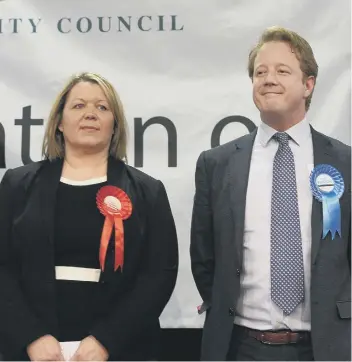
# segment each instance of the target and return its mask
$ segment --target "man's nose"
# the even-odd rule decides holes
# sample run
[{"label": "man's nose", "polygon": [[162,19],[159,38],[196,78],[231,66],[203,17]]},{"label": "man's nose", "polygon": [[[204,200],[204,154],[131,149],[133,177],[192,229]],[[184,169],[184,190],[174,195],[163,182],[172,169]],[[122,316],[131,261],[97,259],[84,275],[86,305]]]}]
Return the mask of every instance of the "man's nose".
[{"label": "man's nose", "polygon": [[274,72],[267,72],[265,79],[265,84],[268,85],[274,85],[278,84],[277,77],[276,73]]}]

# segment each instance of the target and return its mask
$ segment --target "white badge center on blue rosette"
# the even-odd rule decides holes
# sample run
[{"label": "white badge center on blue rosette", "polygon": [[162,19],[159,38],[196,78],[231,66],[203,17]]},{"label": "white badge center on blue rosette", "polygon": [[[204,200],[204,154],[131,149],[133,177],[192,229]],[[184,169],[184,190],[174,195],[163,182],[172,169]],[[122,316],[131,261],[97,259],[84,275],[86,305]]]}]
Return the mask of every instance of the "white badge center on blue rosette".
[{"label": "white badge center on blue rosette", "polygon": [[339,200],[344,192],[344,182],[342,176],[338,170],[331,166],[326,164],[320,164],[313,169],[310,176],[310,187],[315,198],[322,203],[323,211],[323,239],[327,235],[330,230],[332,238],[333,240],[337,232],[341,236],[341,213]]}]

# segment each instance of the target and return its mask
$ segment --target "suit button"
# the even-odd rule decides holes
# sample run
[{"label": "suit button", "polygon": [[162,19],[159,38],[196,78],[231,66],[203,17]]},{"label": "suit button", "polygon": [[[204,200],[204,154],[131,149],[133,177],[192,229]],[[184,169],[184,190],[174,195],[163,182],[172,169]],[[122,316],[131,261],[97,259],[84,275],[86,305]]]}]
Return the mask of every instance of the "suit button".
[{"label": "suit button", "polygon": [[239,276],[241,275],[239,274],[241,274],[239,269],[236,269],[236,275]]},{"label": "suit button", "polygon": [[230,316],[234,316],[234,308],[229,308],[229,314]]}]

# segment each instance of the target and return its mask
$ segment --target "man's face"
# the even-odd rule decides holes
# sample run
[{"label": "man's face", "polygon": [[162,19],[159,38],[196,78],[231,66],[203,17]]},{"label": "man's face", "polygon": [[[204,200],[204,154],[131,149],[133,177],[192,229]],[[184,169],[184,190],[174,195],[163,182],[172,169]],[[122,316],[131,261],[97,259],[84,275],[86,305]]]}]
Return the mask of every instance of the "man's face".
[{"label": "man's face", "polygon": [[254,63],[253,84],[253,100],[262,115],[268,117],[272,116],[289,117],[295,114],[305,113],[305,100],[312,92],[314,85],[314,80],[311,76],[307,80],[303,80],[304,76],[300,68],[300,63],[296,56],[292,51],[290,45],[284,42],[268,42],[263,45],[258,53]]}]

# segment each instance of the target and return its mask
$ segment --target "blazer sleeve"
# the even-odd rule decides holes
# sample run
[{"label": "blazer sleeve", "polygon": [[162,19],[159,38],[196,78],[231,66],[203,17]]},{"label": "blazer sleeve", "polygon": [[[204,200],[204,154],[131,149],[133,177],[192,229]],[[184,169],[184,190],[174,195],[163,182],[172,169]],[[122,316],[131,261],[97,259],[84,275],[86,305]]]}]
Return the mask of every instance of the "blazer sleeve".
[{"label": "blazer sleeve", "polygon": [[25,349],[31,342],[48,333],[35,316],[26,303],[20,287],[18,275],[17,261],[11,246],[11,234],[13,214],[13,209],[18,192],[11,181],[11,170],[7,170],[0,184],[0,290],[0,334],[2,339],[1,344],[6,343],[10,348],[19,352]]},{"label": "blazer sleeve", "polygon": [[351,222],[350,220],[349,229],[348,239],[347,254],[348,261],[350,273],[351,275]]},{"label": "blazer sleeve", "polygon": [[168,302],[174,289],[177,277],[178,267],[178,246],[176,228],[166,192],[162,183],[158,180],[158,189],[154,204],[148,213],[147,238],[148,242],[147,253],[144,257],[146,261],[134,286],[121,300],[109,316],[100,322],[91,330],[91,334],[108,350],[109,354],[118,355],[122,353],[124,348],[134,343],[138,334],[157,320]]},{"label": "blazer sleeve", "polygon": [[204,151],[198,158],[195,173],[195,193],[193,207],[191,227],[191,235],[190,252],[192,273],[198,290],[204,302],[203,307],[200,311],[201,312],[211,304],[211,296],[214,273],[214,252],[213,229],[213,222],[211,200],[211,195],[206,162]]}]

